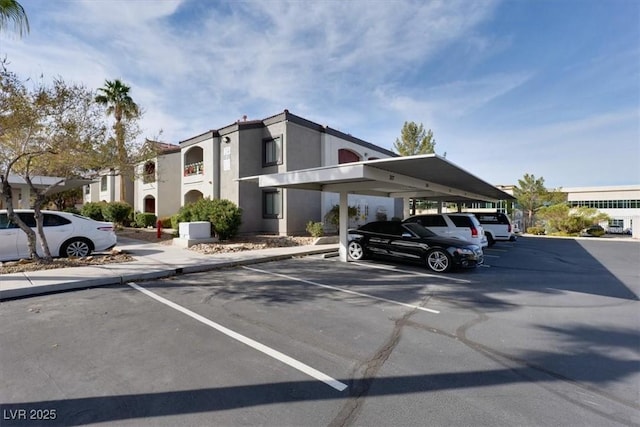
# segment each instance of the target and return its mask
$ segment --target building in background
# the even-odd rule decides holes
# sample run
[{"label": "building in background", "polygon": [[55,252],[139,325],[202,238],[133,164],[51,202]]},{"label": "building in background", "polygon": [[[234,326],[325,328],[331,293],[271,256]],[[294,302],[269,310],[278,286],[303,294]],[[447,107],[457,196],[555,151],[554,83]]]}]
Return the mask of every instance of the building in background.
[{"label": "building in background", "polygon": [[125,178],[114,169],[106,169],[97,173],[92,183],[84,187],[84,203],[95,202],[110,202],[121,201],[121,188],[120,181],[124,179],[126,197],[125,202],[133,206],[135,197],[134,192],[134,181],[130,178]]},{"label": "building in background", "polygon": [[169,217],[178,212],[180,207],[181,163],[180,146],[147,140],[147,149],[157,155],[137,164],[134,183],[134,212],[154,213],[158,218]]},{"label": "building in background", "polygon": [[564,188],[560,189],[567,194],[567,201],[570,207],[586,207],[595,208],[599,211],[608,215],[610,219],[608,226],[628,230],[635,228],[640,228],[640,192],[640,185],[625,185],[623,186],[574,187]]}]

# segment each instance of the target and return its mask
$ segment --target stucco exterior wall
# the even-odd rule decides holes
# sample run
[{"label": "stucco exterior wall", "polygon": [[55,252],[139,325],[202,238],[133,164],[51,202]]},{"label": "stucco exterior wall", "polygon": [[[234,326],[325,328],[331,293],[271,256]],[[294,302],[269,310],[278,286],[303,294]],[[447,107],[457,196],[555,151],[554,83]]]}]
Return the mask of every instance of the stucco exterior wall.
[{"label": "stucco exterior wall", "polygon": [[[402,217],[402,200],[397,201],[391,198],[371,196],[355,195],[349,195],[348,200],[349,206],[355,206],[358,210],[358,216],[350,221],[350,226],[355,227],[376,220],[380,216],[386,215],[386,218],[390,220],[394,217]],[[359,156],[361,161],[368,160],[371,158],[389,158],[388,154],[374,149],[370,147],[365,147],[329,134],[323,134],[322,149],[322,153],[323,165],[335,165],[339,164],[338,154],[340,149],[346,149],[351,151]],[[322,192],[321,215],[323,221],[326,214],[331,210],[333,206],[339,204],[339,193],[326,193]]]}]

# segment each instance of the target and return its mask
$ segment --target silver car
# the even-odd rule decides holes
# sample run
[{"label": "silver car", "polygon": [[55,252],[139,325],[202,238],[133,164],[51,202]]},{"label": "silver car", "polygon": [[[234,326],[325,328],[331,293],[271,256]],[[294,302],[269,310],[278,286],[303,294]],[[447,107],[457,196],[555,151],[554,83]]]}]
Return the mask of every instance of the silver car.
[{"label": "silver car", "polygon": [[[103,251],[111,249],[116,245],[117,241],[113,223],[97,221],[72,213],[44,210],[43,229],[52,257],[81,257],[89,255],[92,251]],[[29,257],[28,242],[26,233],[18,227],[18,225],[10,221],[6,210],[0,210],[0,261],[14,260]],[[37,233],[33,209],[14,209],[15,213],[30,227]],[[39,237],[37,237],[37,251],[39,255],[43,255]]]}]

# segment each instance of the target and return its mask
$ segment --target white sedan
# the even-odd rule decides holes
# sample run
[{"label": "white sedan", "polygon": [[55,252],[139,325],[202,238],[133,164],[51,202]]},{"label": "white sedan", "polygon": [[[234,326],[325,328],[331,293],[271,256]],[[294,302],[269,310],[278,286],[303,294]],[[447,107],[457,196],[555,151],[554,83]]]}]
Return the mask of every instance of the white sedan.
[{"label": "white sedan", "polygon": [[[113,223],[96,221],[76,214],[64,212],[43,210],[44,217],[43,222],[43,230],[48,243],[51,255],[55,257],[81,257],[89,255],[92,251],[103,251],[111,249],[116,245],[117,241]],[[9,221],[7,211],[0,209],[0,261],[14,260],[29,257],[28,243],[27,236],[17,225]],[[37,232],[33,210],[29,209],[15,209],[15,213],[30,227]],[[37,237],[37,250],[39,255],[43,255],[39,237]]]}]

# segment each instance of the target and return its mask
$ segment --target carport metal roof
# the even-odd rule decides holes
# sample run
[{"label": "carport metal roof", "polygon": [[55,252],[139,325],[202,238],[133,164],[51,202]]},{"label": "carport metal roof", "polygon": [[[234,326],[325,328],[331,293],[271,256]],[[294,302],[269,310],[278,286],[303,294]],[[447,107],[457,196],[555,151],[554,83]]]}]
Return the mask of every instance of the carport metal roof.
[{"label": "carport metal roof", "polygon": [[398,198],[419,197],[437,201],[455,202],[464,201],[493,201],[515,199],[511,195],[502,191],[450,162],[444,158],[435,154],[388,158],[280,173],[243,178],[242,180],[258,182],[260,187],[289,188],[355,194],[382,196]]},{"label": "carport metal roof", "polygon": [[444,158],[434,154],[388,158],[309,169],[241,178],[240,181],[258,182],[260,188],[271,187],[335,192],[340,194],[339,237],[339,256],[342,261],[347,261],[348,229],[348,194],[372,195],[399,198],[419,197],[448,202],[473,201],[493,201],[514,199],[514,197],[458,167]]}]

